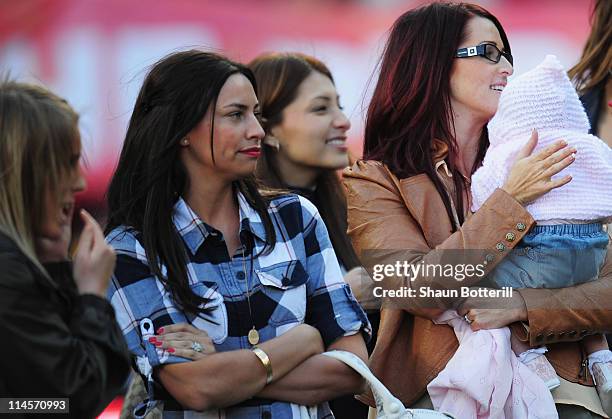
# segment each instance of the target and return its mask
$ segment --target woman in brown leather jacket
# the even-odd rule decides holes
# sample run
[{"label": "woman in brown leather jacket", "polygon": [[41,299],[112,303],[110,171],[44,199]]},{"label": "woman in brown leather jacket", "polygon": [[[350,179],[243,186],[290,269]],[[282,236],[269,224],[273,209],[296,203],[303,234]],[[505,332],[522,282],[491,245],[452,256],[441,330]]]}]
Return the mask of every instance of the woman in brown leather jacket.
[{"label": "woman in brown leather jacket", "polygon": [[[560,377],[561,386],[552,393],[561,417],[589,417],[593,413],[603,415],[579,340],[584,336],[612,329],[612,250],[608,252],[599,280],[563,289],[521,289],[493,301],[477,297],[456,297],[460,290],[472,288],[518,243],[535,223],[523,206],[540,196],[571,181],[571,177],[551,178],[573,162],[573,149],[560,139],[554,146],[537,153],[532,153],[537,143],[537,130],[517,158],[503,187],[497,190],[475,214],[470,213],[470,177],[481,163],[489,143],[486,124],[496,111],[500,93],[512,72],[512,57],[509,43],[500,22],[486,10],[474,5],[435,3],[406,13],[394,23],[381,61],[380,74],[367,114],[363,159],[344,172],[344,182],[347,189],[349,234],[363,263],[375,273],[382,273],[381,267],[421,266],[422,270],[406,279],[406,272],[384,272],[392,281],[381,282],[379,294],[386,297],[381,319],[378,341],[370,362],[371,369],[407,406],[432,407],[425,387],[443,368],[459,346],[451,327],[434,323],[431,318],[442,309],[455,308],[475,330],[509,326],[518,337],[534,346],[546,344],[550,350],[546,355]],[[450,279],[429,266],[479,266],[484,275],[477,270]],[[373,404],[367,394],[363,399]]]}]

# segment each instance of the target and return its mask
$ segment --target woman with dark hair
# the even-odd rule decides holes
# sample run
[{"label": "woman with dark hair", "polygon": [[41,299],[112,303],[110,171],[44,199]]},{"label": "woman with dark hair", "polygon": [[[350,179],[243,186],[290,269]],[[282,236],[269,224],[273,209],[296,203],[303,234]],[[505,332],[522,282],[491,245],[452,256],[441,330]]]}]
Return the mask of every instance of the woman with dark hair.
[{"label": "woman with dark hair", "polygon": [[[612,2],[605,0],[595,0],[591,18],[591,31],[586,42],[579,62],[568,71],[569,76],[576,86],[590,122],[592,134],[599,137],[612,148],[612,24]],[[612,222],[607,225],[608,231],[612,236]],[[607,337],[612,343],[612,334]]]},{"label": "woman with dark hair", "polygon": [[[343,112],[332,75],[326,64],[315,58],[301,53],[268,53],[256,57],[249,65],[256,78],[265,136],[262,144],[262,154],[257,164],[256,175],[261,182],[269,187],[288,190],[308,198],[317,208],[328,230],[333,247],[347,282],[355,291],[359,290],[366,278],[346,232],[346,201],[337,171],[348,166],[349,162],[346,133],[350,127],[350,122]],[[364,417],[368,414],[365,406],[350,395],[330,402],[332,410],[337,418],[353,418]],[[378,310],[366,311],[372,324],[374,336],[378,325]],[[368,345],[368,349],[373,349],[374,338]]]},{"label": "woman with dark hair", "polygon": [[360,265],[346,232],[346,204],[343,191],[336,170],[346,168],[349,164],[346,132],[350,127],[350,122],[343,112],[331,73],[325,64],[316,58],[298,53],[272,53],[258,56],[248,65],[255,75],[263,119],[262,125],[266,134],[263,142],[262,153],[257,165],[256,175],[266,186],[291,190],[311,200],[319,211],[328,229],[333,246],[344,273]]},{"label": "woman with dark hair", "polygon": [[259,108],[253,74],[248,68],[215,54],[193,50],[172,54],[155,64],[145,79],[132,114],[120,160],[108,192],[109,212],[108,239],[119,255],[109,295],[139,372],[147,384],[149,398],[145,412],[160,405],[164,417],[222,415],[233,418],[272,417],[284,418],[299,417],[300,406],[311,406],[322,417],[330,413],[326,400],[360,390],[363,381],[341,362],[319,355],[326,348],[347,350],[362,358],[367,357],[362,333],[369,334],[369,323],[344,282],[325,227],[314,206],[296,195],[263,193],[256,186],[253,175],[264,133],[259,123]]},{"label": "woman with dark hair", "polygon": [[[81,142],[78,127],[78,115],[67,102],[48,90],[34,85],[5,81],[0,84],[0,326],[3,343],[0,350],[0,396],[13,400],[3,407],[14,415],[33,413],[31,403],[15,403],[18,398],[41,399],[39,411],[63,413],[66,418],[94,418],[121,392],[129,371],[129,355],[112,308],[104,298],[115,262],[115,255],[111,247],[106,244],[100,226],[84,209],[80,215],[85,224],[73,261],[69,262],[69,246],[76,193],[84,190],[86,185],[80,166]],[[41,400],[50,398],[65,398],[48,403]]]},{"label": "woman with dark hair", "polygon": [[[569,176],[553,177],[572,163],[574,150],[561,140],[532,155],[537,142],[536,130],[519,154],[503,187],[496,190],[474,214],[470,213],[470,183],[472,174],[480,165],[489,143],[486,125],[496,111],[500,94],[512,72],[512,55],[505,32],[497,19],[479,6],[460,3],[434,3],[408,12],[397,19],[391,31],[381,62],[379,79],[368,110],[364,146],[364,158],[344,173],[348,196],[348,230],[358,255],[368,249],[372,265],[394,264],[397,260],[419,268],[408,280],[396,273],[385,285],[395,288],[400,284],[411,291],[406,298],[390,298],[383,307],[377,345],[369,363],[373,371],[407,405],[432,406],[425,387],[441,372],[459,346],[451,327],[431,321],[442,309],[455,308],[473,330],[499,328],[510,325],[517,337],[533,346],[549,345],[547,357],[559,376],[561,384],[552,394],[561,417],[590,417],[591,412],[603,414],[578,340],[586,335],[612,329],[612,253],[609,248],[599,280],[562,289],[520,289],[492,302],[479,297],[483,290],[476,290],[476,296],[458,297],[459,292],[477,285],[529,231],[535,222],[523,206],[542,195],[571,181]],[[441,274],[440,266],[472,269],[454,277]]]},{"label": "woman with dark hair", "polygon": [[602,138],[612,148],[612,24],[612,2],[605,0],[595,0],[591,18],[591,31],[584,47],[581,58],[577,64],[569,70],[569,76],[575,83],[590,120],[592,134]]}]

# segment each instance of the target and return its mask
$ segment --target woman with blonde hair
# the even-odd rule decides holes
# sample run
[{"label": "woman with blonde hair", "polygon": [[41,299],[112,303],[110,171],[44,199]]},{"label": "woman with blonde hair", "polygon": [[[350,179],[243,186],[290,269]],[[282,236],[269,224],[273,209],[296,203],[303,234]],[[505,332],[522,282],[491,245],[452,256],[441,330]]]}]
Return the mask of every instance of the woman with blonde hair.
[{"label": "woman with blonde hair", "polygon": [[86,188],[79,164],[81,149],[77,115],[67,102],[42,87],[14,82],[2,82],[0,86],[0,264],[0,332],[5,342],[0,349],[0,396],[15,398],[67,398],[65,402],[52,405],[76,418],[89,418],[97,416],[121,390],[129,370],[129,356],[111,306],[104,298],[106,290],[115,262],[114,252],[105,242],[101,229],[93,218],[83,210],[80,215],[85,224],[72,265],[68,261],[68,249],[76,193]]}]

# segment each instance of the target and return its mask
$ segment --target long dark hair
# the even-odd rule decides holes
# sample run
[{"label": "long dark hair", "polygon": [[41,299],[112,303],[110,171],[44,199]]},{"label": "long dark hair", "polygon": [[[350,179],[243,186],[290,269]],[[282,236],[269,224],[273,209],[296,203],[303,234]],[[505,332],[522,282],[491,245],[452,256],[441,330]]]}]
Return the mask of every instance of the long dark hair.
[{"label": "long dark hair", "polygon": [[[334,83],[332,75],[326,65],[314,57],[298,53],[272,53],[259,56],[249,64],[257,80],[258,96],[262,113],[264,130],[268,136],[272,128],[282,123],[284,109],[296,99],[299,87],[312,72],[316,71],[327,77]],[[311,198],[327,227],[334,250],[346,269],[350,269],[360,264],[347,234],[346,200],[336,170],[323,170],[316,180],[316,188]],[[282,179],[276,159],[276,150],[264,142],[262,153],[257,165],[256,174],[260,181],[270,187],[287,189],[291,188]]]},{"label": "long dark hair", "polygon": [[569,77],[573,79],[580,93],[583,94],[597,85],[607,80],[610,76],[610,70],[612,67],[612,24],[612,3],[608,0],[596,0],[593,9],[591,17],[591,32],[585,44],[582,55],[579,62],[568,71]]},{"label": "long dark hair", "polygon": [[[364,159],[381,160],[399,179],[425,173],[432,180],[445,205],[449,218],[453,220],[451,203],[442,183],[436,174],[432,153],[432,142],[435,138],[445,143],[449,151],[448,166],[453,176],[456,192],[457,208],[463,209],[463,195],[466,185],[456,165],[458,149],[455,136],[450,97],[450,76],[456,50],[465,38],[465,28],[469,19],[476,16],[484,17],[494,23],[500,34],[506,52],[511,52],[507,37],[499,21],[490,13],[480,6],[462,3],[435,3],[407,12],[395,20],[380,63],[380,75],[367,113],[364,144]],[[472,173],[480,165],[489,144],[487,129],[483,128],[476,160]],[[458,213],[460,223],[464,222],[464,215],[462,209]]]},{"label": "long dark hair", "polygon": [[[172,293],[176,301],[186,312],[199,314],[198,305],[207,301],[192,292],[189,286],[186,266],[187,256],[180,236],[173,223],[173,209],[180,195],[188,189],[190,178],[179,156],[179,143],[204,117],[209,108],[213,114],[220,90],[230,76],[239,73],[248,78],[256,91],[255,77],[248,68],[219,55],[195,50],[190,50],[171,54],[154,64],[144,81],[136,101],[117,168],[111,181],[107,194],[109,213],[106,235],[118,226],[124,226],[141,234],[144,248],[151,271]],[[234,182],[234,187],[241,192],[263,220],[266,233],[266,251],[274,246],[276,237],[271,219],[267,211],[269,200],[264,199],[259,192],[253,176]],[[167,275],[162,274],[161,265],[167,268]],[[212,126],[211,131],[211,152],[213,148]]]}]

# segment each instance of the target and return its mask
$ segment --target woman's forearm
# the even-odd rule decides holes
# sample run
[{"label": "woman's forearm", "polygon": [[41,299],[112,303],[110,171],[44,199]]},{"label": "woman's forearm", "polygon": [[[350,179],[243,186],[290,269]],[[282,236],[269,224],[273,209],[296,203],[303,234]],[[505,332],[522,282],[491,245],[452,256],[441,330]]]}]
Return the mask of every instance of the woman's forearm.
[{"label": "woman's forearm", "polygon": [[[348,394],[357,394],[363,391],[364,381],[360,375],[341,361],[322,355],[314,355],[295,368],[281,379],[272,383],[264,388],[257,396],[305,405],[315,405]],[[342,337],[332,344],[328,349],[345,350],[353,353],[363,360],[367,362],[367,352],[362,335],[359,333],[354,335]]]},{"label": "woman's forearm", "polygon": [[315,355],[302,363],[281,379],[265,387],[257,396],[260,397],[310,406],[348,394],[358,394],[362,389],[363,381],[357,373],[341,361],[322,355]]},{"label": "woman's forearm", "polygon": [[[265,387],[267,374],[263,362],[250,350],[238,350],[213,354],[197,361],[163,366],[158,369],[158,378],[173,397],[188,409],[201,411],[230,406],[252,397],[261,391]],[[298,365],[323,350],[321,339],[316,329],[306,325],[300,325],[281,336],[258,345],[268,356],[271,362],[275,379],[281,379]]]}]

